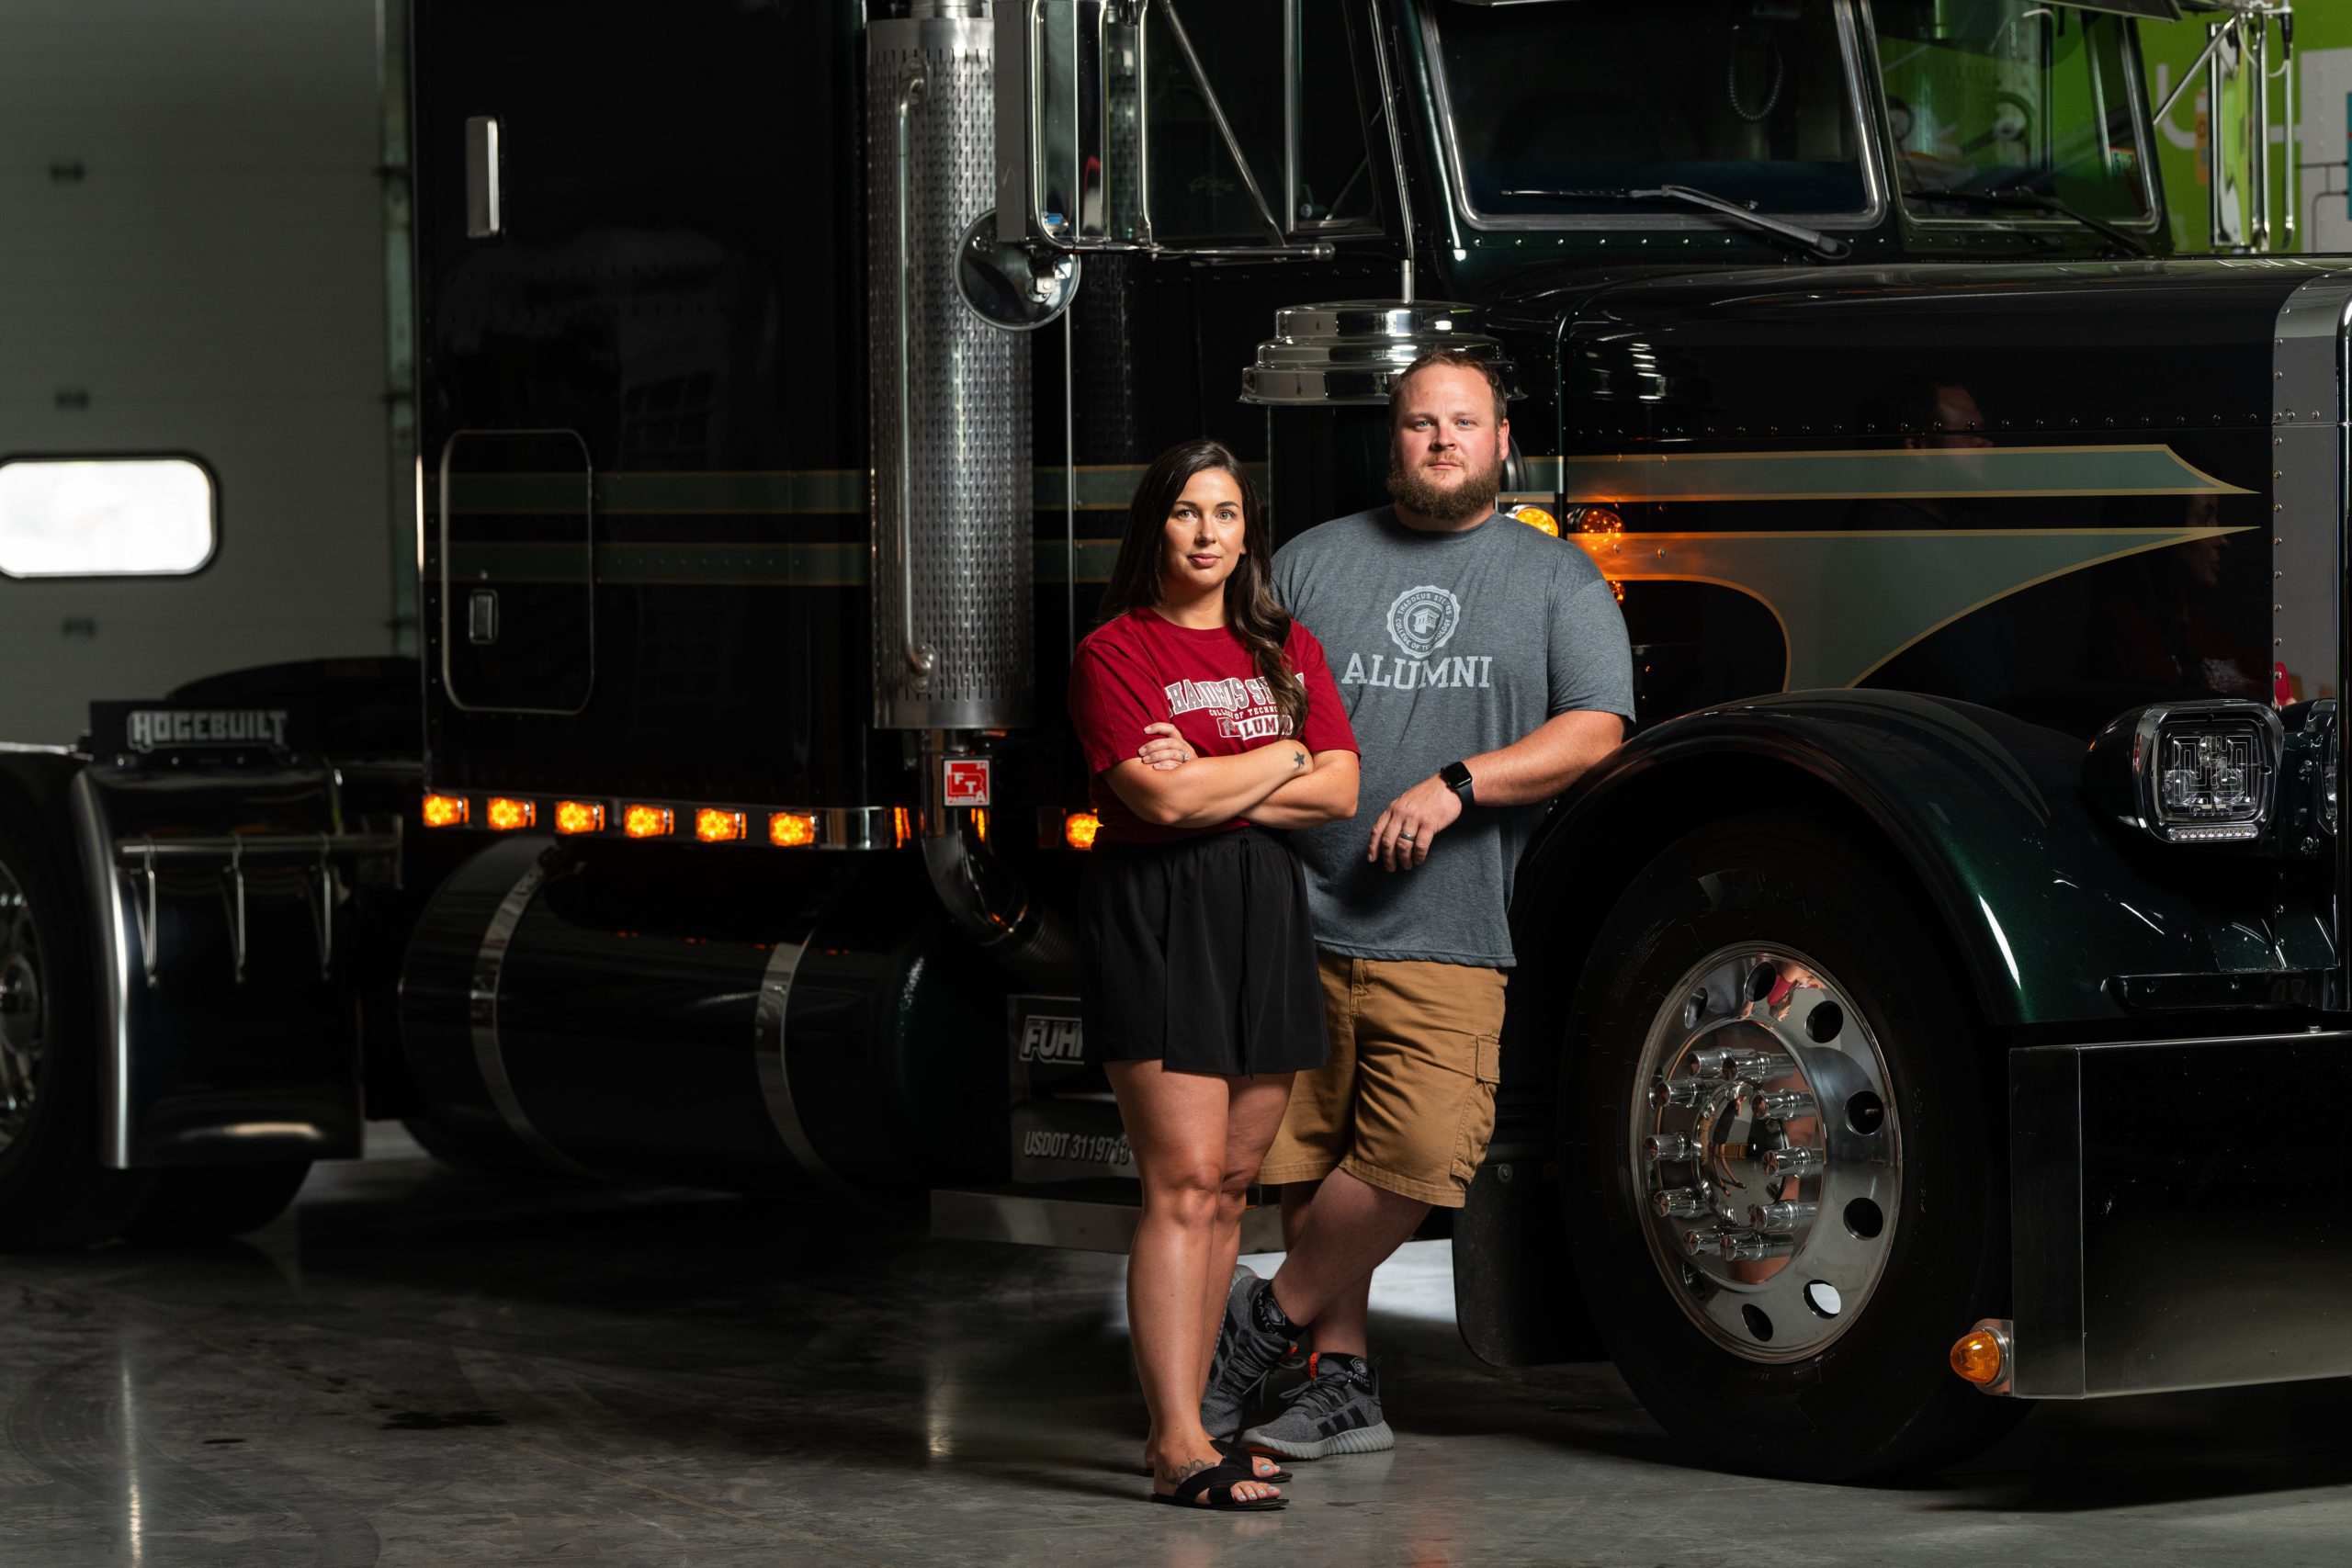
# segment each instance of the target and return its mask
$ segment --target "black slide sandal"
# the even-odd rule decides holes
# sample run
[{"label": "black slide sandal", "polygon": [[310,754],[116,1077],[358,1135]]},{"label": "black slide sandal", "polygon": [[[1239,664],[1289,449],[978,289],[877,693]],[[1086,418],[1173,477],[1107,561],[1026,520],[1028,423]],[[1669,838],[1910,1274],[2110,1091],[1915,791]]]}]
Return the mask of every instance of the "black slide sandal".
[{"label": "black slide sandal", "polygon": [[[1251,1479],[1269,1484],[1287,1483],[1295,1479],[1288,1470],[1281,1466],[1276,1456],[1261,1454],[1240,1448],[1238,1438],[1211,1438],[1212,1444],[1219,1453],[1228,1459],[1250,1464],[1253,1472]],[[1261,1458],[1276,1460],[1276,1468],[1264,1475],[1254,1474],[1255,1461]],[[1138,1472],[1148,1476],[1153,1472],[1147,1464]]]},{"label": "black slide sandal", "polygon": [[[1257,1481],[1247,1463],[1230,1461],[1204,1469],[1180,1482],[1171,1495],[1149,1494],[1150,1502],[1205,1511],[1277,1511],[1287,1507],[1286,1496],[1238,1501],[1231,1495],[1232,1485]],[[1205,1508],[1200,1500],[1206,1494]]]},{"label": "black slide sandal", "polygon": [[[1212,1444],[1220,1454],[1231,1460],[1249,1464],[1254,1472],[1255,1461],[1260,1458],[1275,1458],[1271,1455],[1260,1455],[1242,1446],[1238,1438],[1223,1439],[1212,1438]],[[1295,1477],[1277,1461],[1277,1468],[1264,1475],[1252,1474],[1252,1479],[1268,1483],[1283,1483],[1291,1482]]]}]

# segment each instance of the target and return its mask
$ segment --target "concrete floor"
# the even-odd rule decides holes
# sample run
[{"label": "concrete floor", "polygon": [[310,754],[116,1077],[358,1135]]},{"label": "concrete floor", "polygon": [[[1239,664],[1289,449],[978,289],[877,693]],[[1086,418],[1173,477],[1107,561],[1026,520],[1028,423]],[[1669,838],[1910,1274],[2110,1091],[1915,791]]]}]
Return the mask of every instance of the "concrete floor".
[{"label": "concrete floor", "polygon": [[1193,1517],[1146,1506],[1115,1258],[940,1243],[850,1218],[673,1192],[619,1193],[445,1170],[392,1136],[364,1164],[321,1168],[290,1216],[244,1243],[179,1254],[119,1248],[64,1258],[0,1258],[0,1564],[19,1568],[427,1564],[1117,1563],[1667,1564],[2352,1562],[2352,1427],[2341,1382],[2048,1408],[1967,1471],[1922,1488],[1843,1489],[1768,1483],[1686,1468],[1606,1364],[1501,1373],[1476,1364],[1453,1334],[1444,1244],[1416,1244],[1381,1276],[1374,1301],[1396,1450],[1301,1467],[1291,1510],[1272,1517]]}]

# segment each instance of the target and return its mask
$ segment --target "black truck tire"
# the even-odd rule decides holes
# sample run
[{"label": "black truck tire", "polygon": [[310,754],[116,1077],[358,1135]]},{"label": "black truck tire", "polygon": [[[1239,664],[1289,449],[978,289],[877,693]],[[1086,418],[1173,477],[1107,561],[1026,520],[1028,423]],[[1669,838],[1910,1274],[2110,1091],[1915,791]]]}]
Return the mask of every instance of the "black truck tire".
[{"label": "black truck tire", "polygon": [[99,1159],[98,1058],[100,998],[90,950],[89,919],[71,862],[67,824],[28,821],[14,797],[0,797],[0,1252],[79,1247],[116,1236],[141,1207],[151,1186],[148,1173],[105,1168]]},{"label": "black truck tire", "polygon": [[1581,1281],[1601,1336],[1633,1390],[1676,1440],[1711,1463],[1755,1473],[1844,1482],[1929,1470],[1978,1450],[2009,1428],[2025,1406],[1977,1393],[1947,1368],[1947,1348],[1979,1319],[2004,1311],[2007,1287],[2006,1161],[1989,1109],[2000,1080],[1928,922],[1896,886],[1823,822],[1795,812],[1768,812],[1708,826],[1676,842],[1643,871],[1615,908],[1582,981],[1574,1012],[1560,1107],[1566,1168],[1589,1201],[1567,1213]]},{"label": "black truck tire", "polygon": [[126,1230],[135,1239],[156,1242],[198,1242],[243,1235],[266,1225],[285,1211],[309,1174],[311,1161],[292,1161],[254,1166],[175,1168],[153,1173],[153,1189],[146,1203]]}]

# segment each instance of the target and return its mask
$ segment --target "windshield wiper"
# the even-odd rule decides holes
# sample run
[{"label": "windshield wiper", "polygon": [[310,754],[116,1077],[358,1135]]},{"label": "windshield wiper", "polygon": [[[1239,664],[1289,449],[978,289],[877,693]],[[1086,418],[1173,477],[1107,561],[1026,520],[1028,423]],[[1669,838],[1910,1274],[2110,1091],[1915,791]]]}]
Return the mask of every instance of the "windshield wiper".
[{"label": "windshield wiper", "polygon": [[1692,207],[1720,216],[1754,231],[1774,236],[1825,260],[1839,260],[1850,254],[1850,245],[1845,241],[1758,211],[1752,204],[1743,204],[1689,186],[1667,185],[1652,188],[1523,189],[1501,191],[1505,197],[1558,200],[1671,203]]},{"label": "windshield wiper", "polygon": [[1926,202],[1941,201],[1986,209],[2040,212],[2068,219],[2106,237],[2132,255],[2144,258],[2153,254],[2143,240],[2109,222],[2080,211],[2055,196],[2021,186],[1987,190],[1959,189],[1931,190],[1905,186],[1900,191],[1905,197]]}]

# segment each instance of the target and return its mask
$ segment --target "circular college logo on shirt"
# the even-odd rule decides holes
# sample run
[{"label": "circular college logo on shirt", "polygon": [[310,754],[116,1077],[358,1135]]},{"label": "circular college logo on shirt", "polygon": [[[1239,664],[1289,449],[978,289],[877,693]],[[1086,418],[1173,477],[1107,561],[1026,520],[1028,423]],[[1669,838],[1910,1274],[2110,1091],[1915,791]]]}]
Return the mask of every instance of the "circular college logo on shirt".
[{"label": "circular college logo on shirt", "polygon": [[1451,592],[1431,584],[1407,589],[1391,604],[1386,622],[1391,638],[1414,659],[1426,659],[1451,639],[1460,619],[1460,603]]}]

